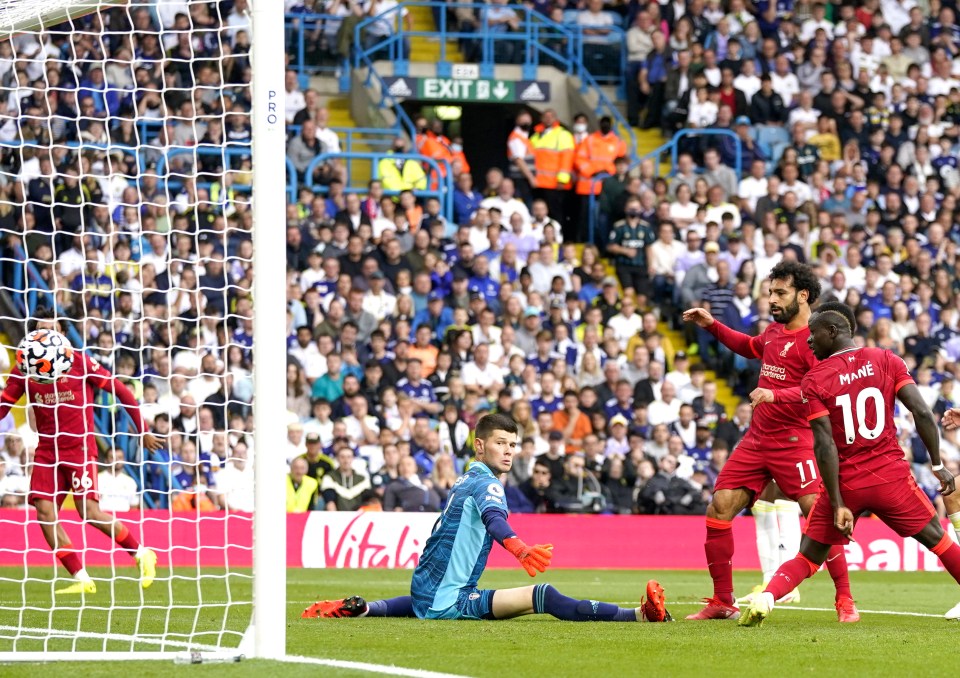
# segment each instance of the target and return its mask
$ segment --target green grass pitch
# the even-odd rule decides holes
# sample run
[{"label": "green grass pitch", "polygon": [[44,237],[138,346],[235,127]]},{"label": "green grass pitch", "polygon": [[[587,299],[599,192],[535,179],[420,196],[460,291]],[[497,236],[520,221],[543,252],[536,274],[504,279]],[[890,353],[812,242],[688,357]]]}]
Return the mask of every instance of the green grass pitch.
[{"label": "green grass pitch", "polygon": [[[360,570],[289,570],[288,575],[288,653],[472,676],[540,677],[664,675],[668,676],[825,675],[851,676],[944,675],[957,627],[940,616],[960,599],[960,591],[946,574],[852,572],[853,590],[861,610],[916,613],[912,615],[864,613],[860,625],[839,626],[832,608],[833,586],[825,572],[803,585],[800,606],[825,610],[802,610],[778,607],[762,629],[741,629],[733,622],[685,622],[683,617],[697,609],[697,600],[711,589],[706,572],[557,570],[538,577],[572,596],[634,605],[648,577],[657,577],[666,589],[669,609],[679,621],[671,624],[567,623],[544,616],[497,622],[429,622],[407,619],[301,620],[298,614],[318,596],[329,599],[358,593],[371,599],[405,594],[409,583],[410,571]],[[225,603],[227,588],[222,571],[205,569],[202,594],[211,605],[199,609],[197,583],[186,578],[160,579],[142,596],[134,580],[98,581],[99,592],[81,612],[78,602],[61,602],[57,612],[50,614],[51,591],[49,569],[31,571],[32,581],[25,587],[14,581],[17,571],[0,568],[0,626],[73,628],[79,615],[85,632],[130,634],[138,623],[142,633],[201,631],[212,634],[224,629],[242,632],[249,615],[250,579],[232,575],[230,592],[245,604],[230,607]],[[90,662],[65,669],[90,678],[121,675],[148,676],[256,676],[260,678],[291,675],[358,676],[365,672],[314,666],[285,665],[249,660],[233,665],[176,666],[168,662]],[[502,588],[532,583],[521,570],[488,571],[480,586]],[[103,639],[78,640],[55,640],[46,646],[51,650],[104,650]],[[0,666],[3,678],[37,676],[50,668],[14,663]],[[758,579],[753,572],[737,572],[737,592],[747,592]],[[25,597],[30,608],[21,614],[9,610]],[[18,650],[41,650],[41,643],[19,642]],[[109,641],[107,649],[130,649],[129,642]],[[0,640],[0,651],[13,649],[10,640]],[[94,577],[107,577],[106,571],[94,571]]]}]

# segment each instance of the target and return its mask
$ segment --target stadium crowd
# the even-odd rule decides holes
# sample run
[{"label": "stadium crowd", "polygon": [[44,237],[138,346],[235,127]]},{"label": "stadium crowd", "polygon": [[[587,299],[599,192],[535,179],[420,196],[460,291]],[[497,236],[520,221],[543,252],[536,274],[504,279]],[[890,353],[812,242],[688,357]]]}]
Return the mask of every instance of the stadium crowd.
[{"label": "stadium crowd", "polygon": [[[553,111],[519,114],[499,167],[473,177],[460,140],[441,121],[418,117],[414,139],[397,138],[392,150],[448,159],[457,189],[452,219],[437,201],[416,196],[434,179],[417,161],[386,156],[365,192],[357,194],[337,161],[314,167],[318,191],[302,188],[287,210],[288,406],[288,510],[438,510],[470,457],[471,429],[483,411],[509,411],[523,428],[523,445],[506,485],[511,511],[540,512],[703,513],[718,471],[750,423],[750,404],[740,403],[729,417],[708,369],[746,396],[759,365],[723,350],[710,335],[678,324],[677,310],[700,304],[733,329],[755,335],[770,321],[765,278],[781,260],[809,263],[821,278],[824,299],[843,300],[857,310],[859,342],[893,349],[903,356],[935,413],[957,404],[954,388],[960,344],[957,274],[960,108],[960,33],[952,7],[935,0],[877,0],[849,3],[694,1],[613,5],[628,21],[627,119],[647,127],[728,130],[728,135],[685,138],[675,173],[665,178],[651,159],[632,169],[611,120],[559,120]],[[4,148],[0,211],[6,258],[23,245],[44,280],[64,290],[58,299],[95,357],[142,389],[143,408],[157,433],[170,436],[169,456],[148,460],[129,450],[125,461],[143,480],[143,503],[163,501],[168,483],[177,508],[244,509],[252,500],[250,466],[251,337],[249,160],[239,154],[169,156],[168,147],[243,148],[249,141],[246,36],[235,0],[214,13],[191,2],[187,14],[135,17],[141,44],[86,44],[81,36],[31,45],[29,36],[13,43],[16,55],[106,49],[110,67],[45,68],[7,54],[2,79],[8,109],[22,116],[0,130],[25,141],[124,140],[146,144],[143,176],[123,183],[115,168],[133,168],[139,158],[122,153]],[[287,74],[288,155],[301,176],[320,153],[340,149],[320,97]],[[175,33],[192,22],[228,27],[226,71],[153,60],[162,50],[210,49],[207,41]],[[935,495],[923,448],[906,414],[899,421],[904,453],[914,460],[921,487]],[[0,488],[16,486],[26,453],[16,435],[7,435]],[[162,111],[166,106],[175,117],[146,136],[124,116],[132,110]],[[960,472],[960,440],[944,432],[944,456],[951,471]],[[153,170],[159,162],[178,163],[179,186],[166,188]],[[597,230],[590,245],[587,212],[591,192],[598,194]],[[533,2],[536,9],[598,11],[594,1],[582,7]],[[129,75],[132,97],[103,86]],[[123,461],[106,449],[112,474]]]}]

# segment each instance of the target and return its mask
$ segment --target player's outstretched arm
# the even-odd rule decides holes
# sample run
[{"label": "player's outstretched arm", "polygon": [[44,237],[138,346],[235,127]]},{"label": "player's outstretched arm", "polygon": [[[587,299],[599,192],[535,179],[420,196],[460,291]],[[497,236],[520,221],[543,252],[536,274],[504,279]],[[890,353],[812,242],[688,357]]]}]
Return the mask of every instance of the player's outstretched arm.
[{"label": "player's outstretched arm", "polygon": [[15,403],[18,402],[25,392],[25,379],[15,366],[9,375],[5,385],[0,395],[0,421],[5,418]]},{"label": "player's outstretched arm", "polygon": [[801,387],[792,387],[788,388],[774,390],[762,388],[758,388],[750,393],[751,404],[754,408],[763,403],[801,403],[805,402],[802,394]]},{"label": "player's outstretched arm", "polygon": [[759,358],[760,356],[754,349],[753,343],[754,338],[731,329],[718,321],[706,310],[702,308],[691,308],[683,313],[683,321],[695,324],[708,332],[729,349],[740,355],[749,359]]},{"label": "player's outstretched arm", "polygon": [[951,472],[944,467],[941,458],[939,448],[939,433],[935,417],[927,405],[915,384],[911,382],[904,385],[897,391],[897,397],[907,408],[912,413],[918,434],[928,451],[931,461],[933,472],[941,482],[940,494],[945,495],[952,494],[955,490],[955,481]]},{"label": "player's outstretched arm", "polygon": [[812,419],[810,423],[814,436],[814,449],[818,467],[832,507],[834,511],[835,526],[848,537],[852,532],[854,524],[852,513],[845,507],[839,488],[839,461],[838,452],[833,438],[831,422],[828,415],[824,412],[823,416]]},{"label": "player's outstretched arm", "polygon": [[549,565],[552,557],[552,545],[528,545],[516,536],[515,532],[507,521],[505,512],[492,509],[488,509],[481,514],[487,532],[510,553],[514,556],[529,575],[533,578],[539,572],[544,572]]}]

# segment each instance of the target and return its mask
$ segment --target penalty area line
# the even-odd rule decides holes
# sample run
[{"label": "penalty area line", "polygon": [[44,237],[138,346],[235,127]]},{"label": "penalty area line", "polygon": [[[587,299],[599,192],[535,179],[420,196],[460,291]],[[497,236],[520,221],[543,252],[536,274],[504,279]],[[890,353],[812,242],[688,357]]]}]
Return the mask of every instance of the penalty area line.
[{"label": "penalty area line", "polygon": [[[859,609],[860,614],[890,615],[893,616],[906,616],[932,618],[943,618],[943,614],[937,614],[917,612],[882,610],[873,610]],[[821,612],[836,612],[835,608],[797,606],[790,604],[782,604],[777,606],[773,609],[780,610],[810,611]],[[668,603],[668,607],[675,605],[693,605],[702,606],[704,602],[688,601],[675,601]],[[621,605],[635,605],[635,601],[619,603]]]},{"label": "penalty area line", "polygon": [[102,633],[82,631],[71,631],[49,628],[37,628],[13,626],[0,626],[0,632],[14,632],[21,636],[23,640],[40,640],[52,638],[83,639],[90,639],[123,642],[127,642],[189,650],[204,651],[221,651],[225,648],[215,646],[161,638],[147,637],[115,633]]},{"label": "penalty area line", "polygon": [[461,674],[452,674],[427,670],[406,668],[390,665],[351,661],[288,655],[279,661],[286,663],[317,665],[369,673],[382,674],[394,676],[402,676],[408,678],[468,678]]}]

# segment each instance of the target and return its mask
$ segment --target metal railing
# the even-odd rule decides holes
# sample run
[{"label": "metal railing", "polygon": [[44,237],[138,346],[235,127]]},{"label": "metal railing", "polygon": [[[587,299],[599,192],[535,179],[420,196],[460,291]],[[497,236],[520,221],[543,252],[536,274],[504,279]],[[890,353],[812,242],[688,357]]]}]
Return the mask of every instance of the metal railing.
[{"label": "metal railing", "polygon": [[[728,129],[693,128],[695,129],[682,129],[675,133],[673,137],[653,150],[636,159],[628,168],[628,173],[636,169],[646,160],[652,158],[655,162],[659,172],[659,167],[662,155],[670,152],[671,166],[667,176],[672,176],[675,172],[680,150],[680,143],[685,137],[698,136],[713,136],[732,137],[735,143],[735,158],[734,169],[738,178],[742,176],[742,143],[736,133]],[[593,244],[597,243],[596,229],[598,225],[599,211],[597,203],[596,185],[612,175],[603,171],[592,177],[588,206],[589,221],[588,228],[588,241]]]},{"label": "metal railing", "polygon": [[[317,194],[327,193],[327,187],[314,183],[313,176],[316,168],[332,159],[343,159],[347,164],[347,175],[352,176],[353,163],[360,161],[369,161],[371,165],[370,175],[372,179],[380,179],[379,162],[385,159],[402,159],[415,161],[426,165],[427,188],[414,190],[418,198],[436,198],[440,201],[442,214],[449,223],[453,223],[453,202],[454,188],[451,164],[446,160],[436,160],[423,155],[412,153],[393,153],[359,152],[348,153],[344,151],[340,153],[322,153],[313,160],[304,171],[304,184]],[[367,193],[368,186],[349,185],[344,188],[344,193]],[[384,195],[399,195],[398,191],[384,190]]]},{"label": "metal railing", "polygon": [[[353,68],[367,68],[366,86],[376,82],[383,96],[381,105],[392,108],[397,117],[401,128],[413,137],[413,124],[395,97],[389,94],[383,80],[374,66],[375,61],[387,60],[392,61],[395,75],[403,76],[408,73],[410,56],[406,53],[410,38],[419,37],[436,40],[439,46],[438,74],[441,78],[450,65],[449,40],[467,44],[471,41],[479,50],[479,73],[481,78],[493,78],[495,66],[501,63],[514,63],[521,66],[523,79],[535,79],[539,66],[552,66],[580,79],[580,92],[595,91],[598,101],[595,112],[597,116],[608,115],[627,132],[631,157],[635,157],[636,135],[618,109],[600,88],[600,82],[584,65],[584,27],[560,24],[520,5],[510,5],[519,18],[518,30],[513,32],[498,32],[490,23],[490,5],[478,3],[409,2],[391,9],[380,15],[362,20],[354,28]],[[403,26],[402,13],[412,7],[424,7],[432,10],[439,23],[436,31],[407,31]],[[476,9],[480,25],[476,31],[451,30],[447,12],[455,9]],[[397,28],[388,35],[369,40],[368,28],[382,22],[390,22]],[[621,86],[626,66],[624,50],[620,49],[620,72],[613,77]],[[611,27],[611,32],[623,31],[618,27]]]}]

